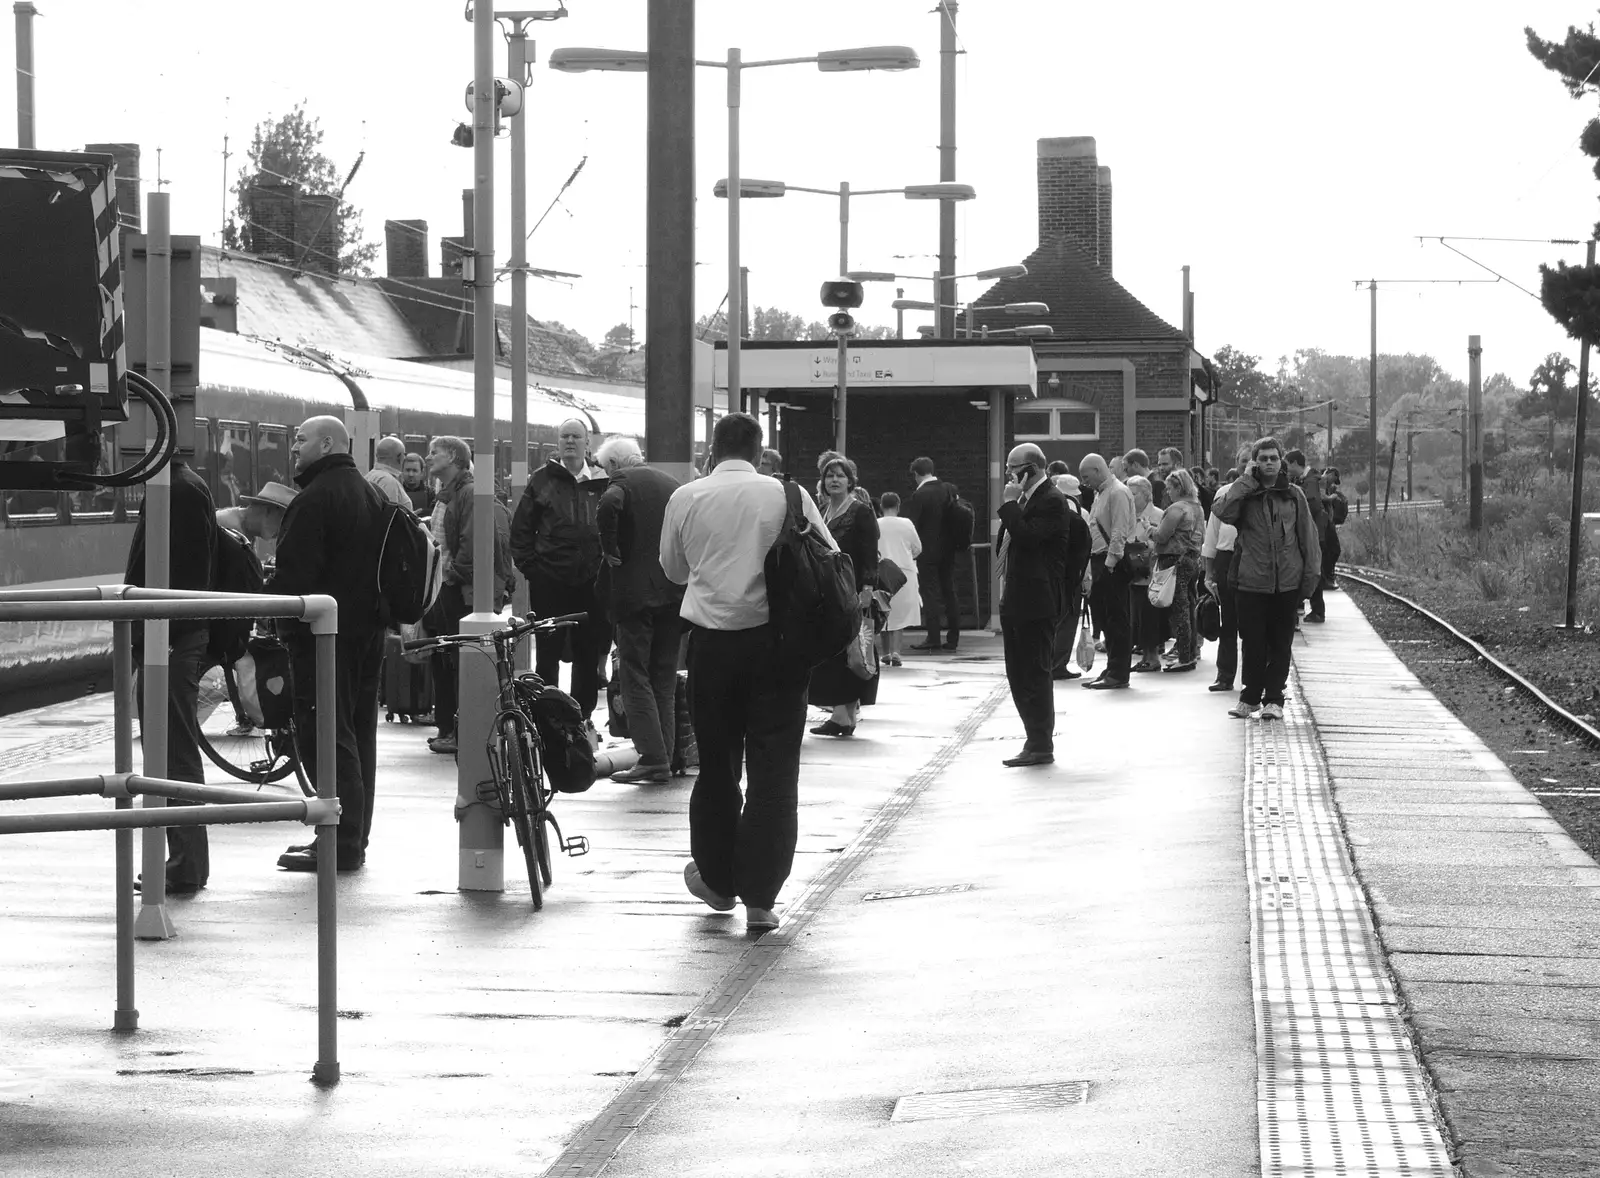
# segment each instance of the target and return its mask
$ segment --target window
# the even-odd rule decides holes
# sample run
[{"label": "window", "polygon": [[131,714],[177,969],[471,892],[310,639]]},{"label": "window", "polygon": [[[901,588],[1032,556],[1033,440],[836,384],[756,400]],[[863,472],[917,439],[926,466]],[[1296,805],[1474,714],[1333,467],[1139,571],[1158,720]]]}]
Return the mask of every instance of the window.
[{"label": "window", "polygon": [[1016,439],[1093,441],[1099,438],[1099,415],[1097,410],[1080,402],[1058,401],[1053,403],[1035,401],[1013,412],[1013,432]]},{"label": "window", "polygon": [[290,486],[292,477],[289,430],[283,425],[263,424],[258,427],[257,469],[261,485],[269,480]]},{"label": "window", "polygon": [[241,495],[253,494],[257,487],[254,475],[255,452],[251,437],[251,427],[246,423],[234,421],[219,421],[216,428],[217,452],[214,475],[213,495],[218,507],[238,506]]}]

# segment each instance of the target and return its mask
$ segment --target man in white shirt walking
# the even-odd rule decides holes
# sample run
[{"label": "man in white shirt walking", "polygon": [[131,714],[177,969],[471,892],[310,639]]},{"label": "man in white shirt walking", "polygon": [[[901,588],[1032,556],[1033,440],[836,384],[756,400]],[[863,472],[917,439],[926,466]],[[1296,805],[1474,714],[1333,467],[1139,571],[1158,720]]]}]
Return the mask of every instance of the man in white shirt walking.
[{"label": "man in white shirt walking", "polygon": [[[763,432],[750,414],[731,413],[716,423],[712,439],[713,471],[673,492],[661,528],[660,564],[670,580],[687,586],[680,615],[689,626],[689,692],[701,767],[690,800],[691,861],[684,870],[687,889],[717,911],[730,911],[742,899],[750,930],[776,929],[775,899],[791,871],[797,837],[799,756],[805,721],[808,668],[780,666],[770,622],[763,562],[780,533],[787,511],[784,482],[757,473]],[[802,510],[817,533],[836,546],[809,496],[801,495]],[[748,780],[742,798],[739,779],[747,772]]]}]

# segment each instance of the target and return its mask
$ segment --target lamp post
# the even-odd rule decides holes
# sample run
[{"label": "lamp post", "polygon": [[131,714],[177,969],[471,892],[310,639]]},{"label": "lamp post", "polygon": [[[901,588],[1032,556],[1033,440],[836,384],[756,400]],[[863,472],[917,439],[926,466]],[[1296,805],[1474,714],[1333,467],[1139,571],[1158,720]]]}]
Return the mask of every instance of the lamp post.
[{"label": "lamp post", "polygon": [[[906,46],[874,46],[826,51],[810,56],[744,62],[740,49],[730,47],[725,61],[697,60],[696,65],[727,69],[728,151],[727,182],[730,197],[728,201],[728,393],[730,410],[737,408],[741,391],[739,333],[742,310],[739,251],[740,243],[740,142],[739,121],[742,73],[746,69],[795,64],[815,64],[820,72],[901,71],[917,68],[921,62],[914,50]],[[648,53],[643,51],[566,48],[552,52],[548,66],[567,73],[600,70],[639,72],[648,71]]]},{"label": "lamp post", "polygon": [[[969,274],[904,275],[883,271],[851,271],[847,276],[861,282],[913,280],[932,281],[934,285],[934,301],[923,306],[914,307],[909,304],[899,309],[922,309],[931,310],[960,309],[962,305],[954,301],[940,302],[943,284],[952,283],[963,278],[975,278],[981,281],[997,281],[1005,279],[1025,277],[1028,272],[1025,265],[1017,264],[983,270]],[[937,316],[932,335],[939,339],[941,316]]]},{"label": "lamp post", "polygon": [[[1041,302],[1024,302],[982,307],[974,307],[969,305],[943,304],[920,300],[897,299],[890,305],[898,312],[913,310],[929,311],[952,310],[965,317],[964,331],[965,338],[972,339],[972,317],[986,313],[999,313],[1011,316],[1037,316],[1050,314],[1050,306]],[[1020,328],[994,329],[995,333],[1021,333]],[[984,327],[981,333],[987,337],[991,329]],[[1048,333],[1035,332],[1034,334],[1053,334],[1053,329]]]},{"label": "lamp post", "polygon": [[[849,209],[851,197],[875,195],[902,195],[906,200],[967,201],[976,198],[973,186],[956,183],[940,183],[867,190],[852,189],[847,181],[842,181],[837,190],[800,186],[778,181],[758,180],[741,178],[739,182],[740,199],[761,198],[781,198],[788,192],[803,192],[835,197],[839,200],[840,239],[839,260],[839,275],[844,278],[848,269]],[[714,195],[719,198],[727,198],[729,181],[725,178],[714,184]]]}]

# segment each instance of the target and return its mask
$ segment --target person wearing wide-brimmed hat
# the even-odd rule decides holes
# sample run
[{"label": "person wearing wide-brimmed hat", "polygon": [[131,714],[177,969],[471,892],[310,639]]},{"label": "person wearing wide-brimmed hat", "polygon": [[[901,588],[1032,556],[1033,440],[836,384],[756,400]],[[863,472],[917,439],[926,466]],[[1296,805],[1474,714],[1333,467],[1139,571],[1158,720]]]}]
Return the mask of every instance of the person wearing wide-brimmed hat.
[{"label": "person wearing wide-brimmed hat", "polygon": [[265,563],[273,558],[286,510],[298,493],[297,489],[269,480],[256,494],[240,496],[240,505],[216,510],[217,526],[241,533],[251,541],[257,557]]}]

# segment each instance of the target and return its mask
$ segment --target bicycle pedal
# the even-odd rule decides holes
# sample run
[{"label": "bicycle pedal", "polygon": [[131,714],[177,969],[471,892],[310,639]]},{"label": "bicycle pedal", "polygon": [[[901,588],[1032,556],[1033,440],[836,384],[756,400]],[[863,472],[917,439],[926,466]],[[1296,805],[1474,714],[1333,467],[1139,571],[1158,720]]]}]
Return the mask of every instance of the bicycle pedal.
[{"label": "bicycle pedal", "polygon": [[563,851],[570,857],[579,857],[587,854],[590,849],[589,840],[584,836],[574,836],[564,840],[562,844]]}]

